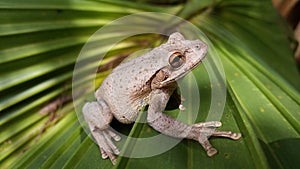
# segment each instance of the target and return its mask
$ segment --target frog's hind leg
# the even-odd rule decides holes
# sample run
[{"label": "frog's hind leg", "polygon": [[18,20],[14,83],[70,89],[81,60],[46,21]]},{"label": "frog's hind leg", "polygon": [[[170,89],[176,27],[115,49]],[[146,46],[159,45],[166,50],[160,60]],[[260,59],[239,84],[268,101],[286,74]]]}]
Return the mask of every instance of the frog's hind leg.
[{"label": "frog's hind leg", "polygon": [[119,154],[120,152],[118,148],[116,147],[112,141],[113,138],[116,141],[118,141],[122,138],[116,134],[110,129],[109,124],[111,121],[113,117],[108,107],[104,101],[100,101],[96,102],[89,102],[84,105],[82,110],[83,112],[84,117],[88,124],[92,134],[98,145],[99,145],[103,160],[109,157],[113,164],[117,163],[116,162],[116,158],[114,154]]}]

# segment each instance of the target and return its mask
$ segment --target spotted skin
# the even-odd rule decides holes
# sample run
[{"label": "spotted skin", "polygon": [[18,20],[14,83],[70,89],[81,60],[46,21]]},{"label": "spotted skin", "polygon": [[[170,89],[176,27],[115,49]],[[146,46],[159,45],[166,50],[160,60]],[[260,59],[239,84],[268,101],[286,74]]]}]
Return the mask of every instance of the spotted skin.
[{"label": "spotted skin", "polygon": [[[150,126],[161,133],[174,137],[192,139],[198,141],[206,151],[208,156],[212,156],[218,152],[208,141],[210,136],[216,136],[227,137],[236,140],[240,138],[241,134],[228,131],[216,131],[215,128],[221,126],[221,123],[217,121],[207,122],[189,125],[175,119],[163,113],[170,97],[177,88],[176,80],[180,79],[198,65],[199,65],[206,55],[208,46],[203,42],[199,40],[186,40],[180,33],[176,32],[171,34],[167,42],[155,48],[149,52],[143,55],[121,64],[113,70],[103,82],[99,88],[95,93],[95,97],[97,101],[86,103],[83,107],[83,114],[88,124],[92,134],[100,148],[103,159],[109,158],[114,165],[116,162],[116,156],[120,151],[114,144],[112,140],[118,141],[122,138],[109,129],[109,125],[113,117],[122,123],[128,124],[134,122],[142,108],[148,105],[147,117],[147,121]],[[182,108],[181,104],[178,108]]]}]

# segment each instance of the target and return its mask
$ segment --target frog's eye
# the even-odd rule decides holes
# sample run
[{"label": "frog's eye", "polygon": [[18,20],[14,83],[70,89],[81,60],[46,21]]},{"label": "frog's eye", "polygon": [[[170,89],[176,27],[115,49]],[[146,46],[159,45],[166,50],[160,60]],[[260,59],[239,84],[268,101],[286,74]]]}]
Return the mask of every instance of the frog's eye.
[{"label": "frog's eye", "polygon": [[185,64],[185,56],[179,52],[176,52],[172,54],[169,59],[169,64],[174,68],[179,68],[184,62]]}]

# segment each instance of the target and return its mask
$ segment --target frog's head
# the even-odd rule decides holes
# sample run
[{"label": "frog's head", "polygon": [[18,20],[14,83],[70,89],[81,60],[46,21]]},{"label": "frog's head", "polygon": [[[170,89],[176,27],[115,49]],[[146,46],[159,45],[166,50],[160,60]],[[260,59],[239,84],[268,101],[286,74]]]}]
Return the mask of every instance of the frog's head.
[{"label": "frog's head", "polygon": [[176,32],[176,33],[171,34],[165,46],[168,50],[168,57],[165,59],[168,59],[168,65],[163,68],[162,70],[166,72],[168,75],[166,79],[161,82],[161,85],[164,86],[172,82],[177,80],[184,76],[194,68],[202,62],[206,55],[208,47],[205,43],[199,40],[186,40],[180,33]]}]

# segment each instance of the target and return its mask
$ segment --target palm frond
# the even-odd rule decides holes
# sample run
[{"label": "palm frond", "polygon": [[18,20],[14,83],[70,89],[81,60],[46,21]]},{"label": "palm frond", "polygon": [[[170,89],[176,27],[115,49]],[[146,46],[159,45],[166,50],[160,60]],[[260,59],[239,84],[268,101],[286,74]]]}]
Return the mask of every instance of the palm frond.
[{"label": "palm frond", "polygon": [[[30,0],[1,0],[0,5],[0,132],[0,168],[144,168],[299,168],[300,130],[300,116],[299,73],[296,68],[285,23],[279,17],[269,1],[255,0],[250,2],[242,0],[195,1],[168,3],[163,6],[129,1],[107,0],[84,1],[80,0],[46,0],[42,1]],[[208,157],[197,142],[184,140],[167,152],[153,157],[139,159],[135,158],[118,157],[118,164],[114,167],[109,160],[102,160],[97,146],[86,134],[79,123],[71,102],[60,102],[58,98],[66,98],[70,93],[74,65],[82,47],[91,35],[101,27],[120,17],[139,12],[163,12],[183,17],[201,29],[212,42],[222,61],[226,76],[228,91],[226,103],[222,120],[224,130],[240,131],[244,137],[240,140],[212,139],[212,143],[220,150],[219,154],[212,158]],[[161,42],[159,36],[149,35],[141,35],[123,41],[111,50],[103,64],[109,64],[140,49]],[[204,121],[210,107],[211,91],[209,77],[204,67],[200,66],[193,73],[201,90],[201,104],[197,121]],[[117,124],[117,128],[133,137],[148,137],[157,134],[146,124],[136,123],[132,126]],[[80,70],[84,73],[98,66],[94,56],[106,50],[106,45],[91,48],[89,60],[95,60],[94,65],[88,65]],[[86,87],[85,82],[92,77],[87,76],[74,84],[91,93],[95,90]],[[109,68],[99,71],[96,81],[98,86],[109,72]],[[98,37],[97,41],[108,41],[119,36],[113,33],[102,37]],[[124,148],[133,151],[141,151],[129,141]],[[40,110],[53,102],[57,103],[41,112]],[[177,111],[169,111],[168,114],[176,116]],[[85,98],[79,98],[82,103]]]}]

